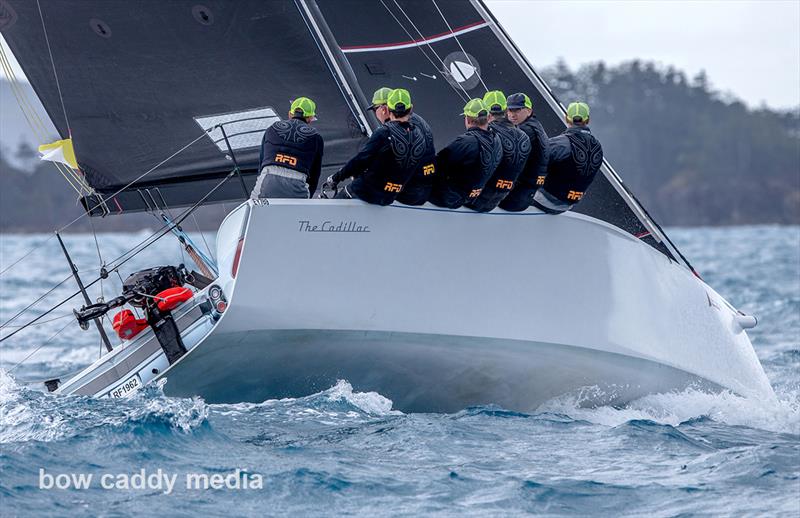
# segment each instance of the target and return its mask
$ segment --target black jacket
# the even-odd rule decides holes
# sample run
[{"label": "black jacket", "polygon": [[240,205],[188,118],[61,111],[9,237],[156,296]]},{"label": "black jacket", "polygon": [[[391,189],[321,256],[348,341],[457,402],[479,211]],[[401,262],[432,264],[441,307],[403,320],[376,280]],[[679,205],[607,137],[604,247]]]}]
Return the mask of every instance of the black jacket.
[{"label": "black jacket", "polygon": [[571,127],[559,135],[548,140],[549,156],[547,176],[542,189],[560,201],[571,204],[577,203],[581,199],[603,163],[603,152],[600,143],[591,133],[588,127]]},{"label": "black jacket", "polygon": [[531,149],[531,143],[529,137],[521,130],[517,128],[507,119],[492,121],[489,126],[490,130],[499,137],[502,147],[503,156],[495,171],[487,182],[479,197],[466,205],[473,209],[482,212],[490,211],[496,207],[512,190],[528,159]]},{"label": "black jacket", "polygon": [[402,191],[397,197],[398,202],[410,205],[423,205],[430,197],[431,191],[436,171],[435,161],[436,155],[433,134],[429,125],[421,116],[412,113],[410,123],[421,128],[425,137],[425,154],[418,168],[404,186]]},{"label": "black jacket", "polygon": [[262,141],[259,171],[269,165],[279,165],[306,174],[310,192],[312,196],[316,189],[321,171],[324,142],[322,136],[302,119],[296,118],[284,121],[278,121],[271,125],[265,132]]},{"label": "black jacket", "polygon": [[515,189],[532,189],[534,191],[544,183],[547,172],[547,166],[549,158],[548,147],[548,137],[542,125],[534,115],[531,115],[517,127],[527,134],[530,140],[531,146],[530,155],[522,172],[518,179]]},{"label": "black jacket", "polygon": [[490,132],[473,126],[437,154],[437,176],[430,201],[439,206],[450,208],[458,208],[471,199],[477,198],[502,159],[502,147],[499,137]]},{"label": "black jacket", "polygon": [[389,121],[381,127],[375,130],[360,152],[354,157],[338,172],[334,176],[334,181],[341,181],[351,176],[355,179],[349,187],[351,193],[366,202],[382,205],[390,205],[420,164],[424,156],[426,147],[424,134],[421,128],[406,122]]}]

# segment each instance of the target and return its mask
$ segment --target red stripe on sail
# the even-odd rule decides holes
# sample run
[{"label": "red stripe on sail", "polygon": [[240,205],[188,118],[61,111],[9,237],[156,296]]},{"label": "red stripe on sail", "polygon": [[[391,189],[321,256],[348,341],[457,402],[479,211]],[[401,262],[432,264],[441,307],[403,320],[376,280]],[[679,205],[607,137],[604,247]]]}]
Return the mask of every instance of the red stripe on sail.
[{"label": "red stripe on sail", "polygon": [[424,38],[391,43],[368,45],[346,46],[340,47],[342,51],[365,50],[369,50],[386,49],[414,45],[418,46],[421,44],[429,43],[433,40],[444,37],[456,36],[467,31],[489,25],[487,21],[480,21],[460,27],[441,33]]}]

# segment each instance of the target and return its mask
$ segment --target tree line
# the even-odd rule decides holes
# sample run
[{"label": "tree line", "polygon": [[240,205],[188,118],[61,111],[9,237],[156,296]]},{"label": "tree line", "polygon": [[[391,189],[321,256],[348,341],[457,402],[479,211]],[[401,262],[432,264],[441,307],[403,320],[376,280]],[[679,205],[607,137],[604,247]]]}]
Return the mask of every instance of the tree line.
[{"label": "tree line", "polygon": [[598,61],[572,70],[561,61],[541,73],[561,101],[583,99],[591,105],[591,127],[603,145],[605,156],[655,218],[667,225],[719,225],[769,223],[800,224],[800,107],[790,111],[774,111],[763,107],[751,109],[736,98],[713,89],[704,71],[690,79],[680,70],[635,60],[612,67]]}]

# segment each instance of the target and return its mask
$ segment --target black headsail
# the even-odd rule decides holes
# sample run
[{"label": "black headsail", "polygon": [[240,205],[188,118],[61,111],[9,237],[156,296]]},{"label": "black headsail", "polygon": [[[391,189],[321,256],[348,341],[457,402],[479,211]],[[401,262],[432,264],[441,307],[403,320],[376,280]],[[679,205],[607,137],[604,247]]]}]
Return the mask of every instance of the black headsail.
[{"label": "black headsail", "polygon": [[[330,41],[343,68],[354,77],[362,91],[368,94],[381,86],[402,87],[412,92],[415,108],[432,126],[437,144],[440,148],[464,131],[463,119],[458,115],[467,99],[482,96],[488,90],[498,89],[508,93],[523,91],[531,97],[535,111],[549,135],[559,134],[564,128],[564,108],[526,60],[480,0],[377,0],[370,2],[359,0],[297,0],[311,11],[331,37]],[[576,211],[601,219],[640,237],[672,258],[680,256],[622,183],[607,163],[603,175],[599,175],[579,205]]]},{"label": "black headsail", "polygon": [[[303,94],[317,101],[319,119],[315,124],[326,139],[325,162],[326,170],[333,171],[355,152],[364,135],[364,124],[334,75],[294,0],[135,0],[40,0],[42,16],[34,0],[1,0],[0,10],[13,14],[0,29],[62,137],[72,135],[76,156],[90,186],[103,197],[111,213],[141,210],[155,205],[188,206],[203,197],[233,167],[219,129],[204,137],[203,130],[230,119],[243,121],[224,126],[249,189],[254,185],[261,134],[272,117],[286,118],[291,99]],[[241,183],[230,181],[215,193],[212,202],[245,199]],[[113,199],[107,198],[198,138],[196,142],[161,165]],[[54,66],[58,75],[63,105],[54,78]],[[52,52],[52,63],[43,28],[43,19]]]}]

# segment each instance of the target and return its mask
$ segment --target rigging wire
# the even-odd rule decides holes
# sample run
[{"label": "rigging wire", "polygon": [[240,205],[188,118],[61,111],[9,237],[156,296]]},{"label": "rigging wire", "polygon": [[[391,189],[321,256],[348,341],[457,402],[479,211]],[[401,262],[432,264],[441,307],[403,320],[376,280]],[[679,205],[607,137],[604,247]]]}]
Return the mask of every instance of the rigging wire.
[{"label": "rigging wire", "polygon": [[[118,272],[118,268],[130,260],[152,244],[172,231],[173,228],[181,223],[195,210],[201,205],[228,180],[238,173],[238,168],[234,168],[200,199],[195,204],[188,208],[174,221],[169,224],[165,224],[162,228],[151,236],[155,238],[112,268]],[[23,326],[4,337],[0,338],[1,343],[37,322],[78,295],[82,294],[82,290],[78,290]],[[84,289],[88,289],[99,281],[102,277],[98,277],[93,280],[84,286]],[[60,285],[72,278],[72,274],[59,284]],[[128,255],[128,253],[122,255]]]},{"label": "rigging wire", "polygon": [[[105,264],[100,248],[95,227],[91,218],[89,218],[90,225],[92,230],[92,233],[94,240],[98,257],[102,268],[104,268]],[[102,276],[101,275],[100,285],[101,293],[101,297],[103,301],[105,300],[104,287]]]},{"label": "rigging wire", "polygon": [[27,356],[22,360],[16,364],[9,370],[6,372],[10,373],[17,369],[21,365],[29,359],[46,345],[48,344],[63,332],[73,322],[67,322],[67,324],[62,327],[55,333],[51,336],[43,343],[37,347]]},{"label": "rigging wire", "polygon": [[71,138],[71,132],[70,125],[61,89],[57,72],[49,39],[45,23],[41,6],[39,0],[36,0],[37,5],[43,30],[51,64],[63,112],[68,133]]},{"label": "rigging wire", "polygon": [[[32,325],[42,325],[68,317],[74,317],[73,314],[68,313],[63,315],[62,315],[46,320],[38,322]],[[19,328],[24,326],[21,325],[6,325],[5,328],[14,329]]]},{"label": "rigging wire", "polygon": [[[168,157],[163,160],[141,175],[109,196],[106,199],[111,199],[130,187],[137,182],[154,171],[162,165],[181,153],[200,140],[219,125],[208,129],[199,136]],[[1,276],[34,252],[41,248],[56,235],[53,234],[44,242],[28,251],[21,257],[0,272]],[[88,216],[89,212],[93,211],[101,207],[106,202],[103,201],[85,211],[79,216],[57,230],[58,233],[62,232],[83,218]]]},{"label": "rigging wire", "polygon": [[[15,320],[21,315],[30,309],[37,304],[51,293],[73,277],[71,274],[64,279],[58,283],[30,304],[17,313],[0,326],[0,330],[6,328],[9,324]],[[22,326],[23,328],[26,326]]]},{"label": "rigging wire", "polygon": [[[443,60],[440,56],[427,40],[402,7],[396,0],[394,0],[395,5],[405,17],[417,33],[419,37],[431,51],[441,64],[441,70],[433,61],[423,49],[421,45],[415,45],[423,54],[438,72],[445,78],[450,75]],[[390,8],[386,4],[384,0],[380,0],[382,5],[413,42],[416,38],[406,29],[405,25],[401,22]],[[449,81],[447,81],[453,90],[458,94],[462,101],[467,101],[470,97],[468,93],[460,83],[456,81],[458,88]]]},{"label": "rigging wire", "polygon": [[464,48],[461,43],[457,35],[454,31],[435,0],[431,0],[433,4],[437,10],[450,31],[453,35],[459,47],[466,57],[470,64],[474,69],[477,76],[486,91],[488,92],[488,88],[484,82],[480,74],[478,69],[472,61],[469,55]]},{"label": "rigging wire", "polygon": [[216,259],[214,255],[211,251],[210,247],[207,242],[204,233],[201,229],[196,217],[196,216],[193,212],[191,215],[198,232],[199,232],[206,248],[209,258]]}]

